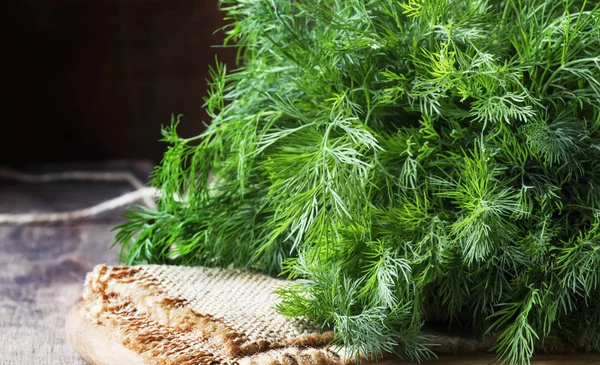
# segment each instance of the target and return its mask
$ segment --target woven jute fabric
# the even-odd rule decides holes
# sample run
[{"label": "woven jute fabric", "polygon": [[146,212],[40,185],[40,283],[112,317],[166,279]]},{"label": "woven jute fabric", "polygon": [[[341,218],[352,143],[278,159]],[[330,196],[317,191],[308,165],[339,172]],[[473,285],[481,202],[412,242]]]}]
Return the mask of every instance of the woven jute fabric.
[{"label": "woven jute fabric", "polygon": [[86,319],[106,328],[126,347],[143,356],[149,364],[179,364],[216,365],[220,364],[285,365],[336,365],[345,363],[343,357],[328,347],[334,333],[321,330],[307,319],[286,317],[276,312],[277,296],[272,292],[288,282],[265,276],[238,270],[148,265],[144,266],[108,266],[100,265],[87,275],[83,296],[83,314]]}]

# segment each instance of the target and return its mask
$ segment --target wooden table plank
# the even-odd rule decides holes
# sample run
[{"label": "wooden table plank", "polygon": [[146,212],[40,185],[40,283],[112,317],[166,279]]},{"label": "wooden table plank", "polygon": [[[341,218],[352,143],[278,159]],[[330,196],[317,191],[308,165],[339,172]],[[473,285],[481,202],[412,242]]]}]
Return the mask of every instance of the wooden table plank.
[{"label": "wooden table plank", "polygon": [[[102,263],[116,264],[116,252],[108,250],[114,235],[109,231],[120,222],[121,211],[112,211],[89,220],[63,224],[15,226],[0,225],[0,309],[0,365],[54,364],[61,365],[81,365],[85,364],[67,341],[64,328],[66,314],[80,296],[85,276],[95,265]],[[0,213],[24,213],[65,211],[84,208],[101,201],[115,197],[132,190],[128,184],[84,183],[61,183],[28,185],[0,179]],[[125,170],[128,164],[108,164],[86,168],[94,170]]]}]

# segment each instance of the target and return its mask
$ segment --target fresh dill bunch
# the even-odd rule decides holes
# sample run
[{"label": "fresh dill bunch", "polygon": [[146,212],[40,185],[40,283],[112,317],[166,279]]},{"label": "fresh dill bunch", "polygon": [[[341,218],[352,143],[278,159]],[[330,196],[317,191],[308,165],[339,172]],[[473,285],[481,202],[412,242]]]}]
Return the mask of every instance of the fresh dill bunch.
[{"label": "fresh dill bunch", "polygon": [[496,354],[504,364],[527,364],[538,345],[550,337],[572,341],[584,334],[593,348],[600,348],[600,4],[582,0],[221,0],[228,23],[225,43],[238,49],[238,68],[229,70],[217,61],[205,102],[211,121],[201,135],[185,139],[177,134],[178,117],[162,132],[169,149],[153,173],[152,185],[161,191],[156,210],[137,208],[127,213],[128,221],[118,227],[117,239],[124,262],[240,267],[301,280],[296,285],[279,291],[281,312],[291,316],[308,316],[335,330],[335,342],[355,356],[375,358],[390,352],[418,361],[433,354],[420,328],[434,318],[467,326],[479,335],[497,337]]}]

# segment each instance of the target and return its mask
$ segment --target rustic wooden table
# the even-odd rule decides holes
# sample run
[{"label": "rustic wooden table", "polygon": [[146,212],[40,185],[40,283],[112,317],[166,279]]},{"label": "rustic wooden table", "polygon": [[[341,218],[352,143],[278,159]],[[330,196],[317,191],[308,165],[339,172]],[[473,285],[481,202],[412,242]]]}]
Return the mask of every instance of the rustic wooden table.
[{"label": "rustic wooden table", "polygon": [[[60,224],[43,224],[20,226],[0,225],[0,365],[52,364],[69,365],[85,365],[84,361],[73,351],[65,336],[64,323],[67,312],[80,296],[85,274],[97,264],[104,263],[115,264],[117,252],[108,249],[113,239],[112,228],[121,221],[122,210],[115,210],[84,221]],[[67,182],[30,185],[0,180],[0,213],[22,213],[67,211],[83,208],[120,195],[133,189],[128,184]],[[563,364],[600,364],[600,356],[577,356],[540,357],[532,363],[538,365]],[[146,164],[113,163],[93,166],[93,170],[118,171],[129,170],[144,178],[149,171],[150,166]],[[488,356],[460,358],[444,358],[426,364],[470,365],[488,364],[492,359]],[[397,361],[384,361],[386,365],[406,364]],[[60,166],[61,169],[82,168],[77,166]],[[53,168],[38,168],[37,172],[45,169],[58,170],[57,166]]]},{"label": "rustic wooden table", "polygon": [[[114,210],[84,221],[56,224],[42,224],[18,226],[0,225],[0,365],[44,365],[48,364],[81,365],[86,364],[72,349],[65,336],[65,316],[80,295],[85,274],[97,264],[104,263],[115,264],[117,253],[109,248],[113,238],[112,228],[120,222],[123,210]],[[0,179],[0,213],[21,213],[70,211],[87,207],[133,190],[128,183],[95,183],[69,182],[34,184],[26,184]],[[133,171],[143,179],[149,171],[149,164],[134,164],[123,162],[91,166],[93,171]],[[67,169],[90,169],[90,166],[62,165],[33,168],[31,172],[59,171]]]}]

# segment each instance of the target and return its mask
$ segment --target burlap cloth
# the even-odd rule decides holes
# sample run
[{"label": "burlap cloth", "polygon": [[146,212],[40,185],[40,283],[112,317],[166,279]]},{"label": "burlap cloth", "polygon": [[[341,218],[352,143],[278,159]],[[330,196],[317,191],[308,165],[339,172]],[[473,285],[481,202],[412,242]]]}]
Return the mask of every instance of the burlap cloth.
[{"label": "burlap cloth", "polygon": [[226,364],[331,365],[345,363],[343,357],[327,346],[333,338],[333,332],[322,331],[314,324],[305,319],[285,317],[275,311],[277,298],[272,291],[288,282],[265,276],[236,270],[226,270],[192,267],[156,266],[151,265],[130,267],[100,265],[88,274],[84,290],[82,311],[84,318],[106,328],[126,347],[141,355],[149,364],[210,365]]},{"label": "burlap cloth", "polygon": [[[87,275],[82,301],[78,305],[82,319],[106,330],[111,338],[142,357],[146,364],[209,365],[342,365],[352,362],[340,348],[330,346],[333,338],[333,332],[323,330],[307,319],[286,317],[276,312],[277,297],[273,290],[292,282],[238,270],[191,267],[147,265],[141,266],[112,266],[100,265]],[[494,345],[494,339],[480,339],[433,332],[428,328],[428,338],[437,345],[431,349],[439,355],[485,353]],[[556,341],[541,342],[537,350],[542,353],[571,353],[587,348],[585,341],[577,345]]]}]

